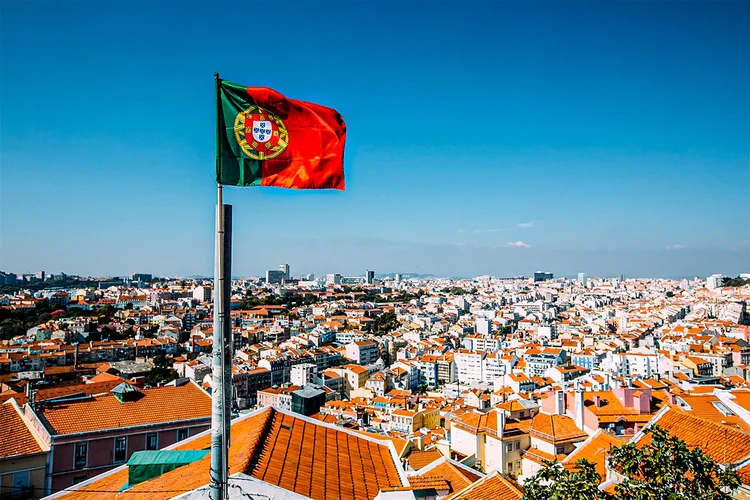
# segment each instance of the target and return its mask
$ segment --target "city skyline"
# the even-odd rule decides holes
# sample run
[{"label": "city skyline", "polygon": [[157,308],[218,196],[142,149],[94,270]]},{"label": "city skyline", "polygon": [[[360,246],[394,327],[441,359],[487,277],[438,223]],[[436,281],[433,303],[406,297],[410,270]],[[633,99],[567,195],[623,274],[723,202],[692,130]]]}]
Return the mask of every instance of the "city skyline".
[{"label": "city skyline", "polygon": [[[561,276],[588,275],[649,277],[736,276],[750,268],[750,197],[746,111],[750,105],[748,10],[743,2],[681,3],[441,4],[437,5],[295,4],[285,14],[285,31],[269,35],[270,53],[262,62],[243,41],[254,32],[227,32],[223,26],[224,10],[209,3],[181,6],[181,24],[171,23],[173,4],[40,4],[5,2],[1,21],[2,149],[0,220],[0,266],[20,272],[48,269],[86,275],[126,275],[143,269],[158,275],[211,275],[213,265],[214,197],[213,70],[232,80],[273,87],[286,95],[336,107],[347,121],[346,192],[299,193],[280,190],[225,189],[225,201],[234,205],[233,275],[259,275],[285,261],[300,273],[360,273],[367,269],[448,276],[510,276],[548,269]],[[33,21],[38,35],[24,44],[14,43]]]}]

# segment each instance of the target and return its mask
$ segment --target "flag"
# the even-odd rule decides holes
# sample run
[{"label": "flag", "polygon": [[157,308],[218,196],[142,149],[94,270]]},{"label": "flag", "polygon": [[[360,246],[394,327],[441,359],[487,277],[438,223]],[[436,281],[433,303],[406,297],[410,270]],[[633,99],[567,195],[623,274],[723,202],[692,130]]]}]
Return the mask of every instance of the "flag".
[{"label": "flag", "polygon": [[344,172],[343,161],[346,132],[346,126],[340,114],[333,109],[313,103],[287,98],[275,90],[261,87],[246,87],[219,79],[217,83],[217,182],[224,185],[245,186],[270,186],[297,189],[344,189]]}]

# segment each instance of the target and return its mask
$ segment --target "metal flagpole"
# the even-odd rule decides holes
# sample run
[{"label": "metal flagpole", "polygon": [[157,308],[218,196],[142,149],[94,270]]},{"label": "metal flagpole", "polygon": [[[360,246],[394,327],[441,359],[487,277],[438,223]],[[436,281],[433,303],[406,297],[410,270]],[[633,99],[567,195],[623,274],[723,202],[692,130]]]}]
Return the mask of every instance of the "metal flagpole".
[{"label": "metal flagpole", "polygon": [[[218,195],[216,211],[215,265],[214,272],[214,320],[212,378],[212,395],[210,493],[211,500],[227,500],[228,465],[228,453],[230,436],[231,388],[231,340],[230,305],[231,283],[231,253],[232,209],[231,205],[224,205],[222,197],[222,184],[218,183]],[[218,73],[215,73],[217,102],[216,149],[217,172],[221,161],[220,133],[220,81]]]}]

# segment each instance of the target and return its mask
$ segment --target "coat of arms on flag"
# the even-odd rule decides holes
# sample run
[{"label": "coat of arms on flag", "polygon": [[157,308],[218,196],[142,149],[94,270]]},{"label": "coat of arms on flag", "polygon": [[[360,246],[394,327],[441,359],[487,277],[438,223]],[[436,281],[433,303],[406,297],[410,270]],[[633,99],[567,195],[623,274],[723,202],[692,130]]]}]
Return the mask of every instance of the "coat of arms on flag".
[{"label": "coat of arms on flag", "polygon": [[254,105],[237,114],[234,126],[235,135],[238,143],[247,156],[256,160],[263,160],[275,158],[285,150],[288,144],[288,132],[281,119],[269,111]]}]

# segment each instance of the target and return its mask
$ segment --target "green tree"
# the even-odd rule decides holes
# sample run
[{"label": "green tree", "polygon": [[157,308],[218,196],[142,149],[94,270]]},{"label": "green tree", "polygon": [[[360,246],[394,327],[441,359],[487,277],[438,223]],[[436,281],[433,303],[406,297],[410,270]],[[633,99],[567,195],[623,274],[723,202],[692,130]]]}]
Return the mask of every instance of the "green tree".
[{"label": "green tree", "polygon": [[371,326],[372,331],[377,335],[384,335],[389,333],[399,327],[400,325],[394,312],[386,312],[376,317]]},{"label": "green tree", "polygon": [[169,382],[176,379],[179,376],[176,370],[172,369],[172,360],[165,355],[163,351],[153,357],[154,368],[152,368],[146,376],[146,384],[150,386],[155,386]]},{"label": "green tree", "polygon": [[596,471],[593,463],[581,459],[574,470],[565,469],[556,463],[550,462],[525,484],[524,500],[582,500],[587,499],[606,500],[728,500],[732,498],[731,493],[740,486],[740,479],[734,471],[717,463],[697,447],[689,449],[685,442],[669,434],[665,429],[655,425],[648,428],[643,432],[651,435],[651,442],[639,447],[632,443],[614,447],[609,451],[609,467],[624,477],[616,486],[614,495],[599,491],[598,486],[602,480]]},{"label": "green tree", "polygon": [[595,463],[582,459],[577,462],[577,467],[572,470],[564,468],[556,462],[550,462],[534,476],[524,483],[524,500],[608,500],[613,498],[610,494],[603,492],[598,489],[601,479],[595,468]]},{"label": "green tree", "polygon": [[666,498],[673,499],[712,500],[728,500],[732,498],[731,493],[740,486],[740,479],[734,471],[719,464],[697,447],[689,449],[685,442],[670,434],[664,429],[655,425],[646,429],[645,433],[651,434],[651,443],[638,448],[632,443],[613,448],[610,452],[611,466],[626,478],[616,487],[616,498],[642,500]]}]

